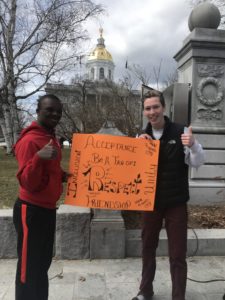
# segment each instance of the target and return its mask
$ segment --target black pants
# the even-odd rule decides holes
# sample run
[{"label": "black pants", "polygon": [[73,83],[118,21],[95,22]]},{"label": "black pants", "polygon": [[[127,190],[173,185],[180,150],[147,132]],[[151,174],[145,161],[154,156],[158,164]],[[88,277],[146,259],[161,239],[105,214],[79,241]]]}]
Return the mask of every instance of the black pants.
[{"label": "black pants", "polygon": [[13,220],[17,233],[17,247],[18,259],[16,277],[16,283],[15,300],[48,300],[48,270],[52,261],[54,238],[55,233],[56,215],[56,210],[43,208],[29,204],[21,200],[17,200],[14,206],[13,215]]},{"label": "black pants", "polygon": [[168,240],[169,257],[171,278],[172,280],[172,300],[185,300],[185,295],[187,275],[186,253],[187,249],[187,204],[182,205],[153,212],[145,212],[143,215],[143,228],[142,232],[143,252],[143,257],[142,279],[140,289],[146,295],[150,294],[151,295],[153,291],[153,281],[155,276],[156,266],[156,251],[158,244],[160,231],[162,227],[163,219],[165,219],[165,227],[167,232]]}]

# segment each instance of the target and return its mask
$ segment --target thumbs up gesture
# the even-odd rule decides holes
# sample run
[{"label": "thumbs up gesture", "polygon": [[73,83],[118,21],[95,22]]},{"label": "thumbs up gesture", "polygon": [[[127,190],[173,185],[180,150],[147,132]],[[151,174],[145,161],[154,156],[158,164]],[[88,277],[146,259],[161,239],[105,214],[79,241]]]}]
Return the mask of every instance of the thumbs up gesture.
[{"label": "thumbs up gesture", "polygon": [[192,132],[192,128],[190,125],[181,136],[181,140],[183,145],[188,147],[192,147],[195,141],[195,139]]},{"label": "thumbs up gesture", "polygon": [[58,153],[57,150],[57,149],[53,144],[53,140],[51,139],[42,149],[37,152],[38,156],[43,159],[46,160],[51,160],[56,158]]}]

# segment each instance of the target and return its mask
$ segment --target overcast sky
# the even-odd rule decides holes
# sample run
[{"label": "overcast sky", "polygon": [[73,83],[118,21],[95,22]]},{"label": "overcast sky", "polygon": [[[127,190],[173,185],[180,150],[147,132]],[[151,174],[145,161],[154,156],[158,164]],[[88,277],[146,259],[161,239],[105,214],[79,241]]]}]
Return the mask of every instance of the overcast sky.
[{"label": "overcast sky", "polygon": [[105,39],[105,44],[108,51],[112,54],[114,63],[116,64],[115,75],[116,79],[121,78],[125,70],[125,63],[128,59],[128,65],[137,64],[147,69],[151,72],[153,67],[158,68],[162,59],[161,80],[176,68],[176,64],[173,57],[182,46],[183,41],[189,33],[188,24],[188,18],[191,11],[191,8],[187,0],[101,0],[97,3],[103,4],[106,10],[106,14],[101,17],[100,20],[94,20],[88,23],[87,26],[91,39],[88,45],[90,50],[96,45],[96,41],[99,35],[99,27],[102,26],[104,30],[103,35]]}]

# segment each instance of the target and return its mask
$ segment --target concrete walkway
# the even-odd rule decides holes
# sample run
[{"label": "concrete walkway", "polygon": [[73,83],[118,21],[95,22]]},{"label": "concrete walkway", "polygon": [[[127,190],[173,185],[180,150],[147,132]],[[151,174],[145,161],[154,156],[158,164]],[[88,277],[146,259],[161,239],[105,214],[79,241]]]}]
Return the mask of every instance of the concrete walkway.
[{"label": "concrete walkway", "polygon": [[[117,259],[113,260],[78,260],[76,261],[54,260],[49,273],[50,283],[50,291],[49,300],[131,300],[138,290],[141,272],[141,259],[137,258],[129,258],[121,260]],[[225,257],[196,257],[188,259],[188,277],[198,280],[225,279]],[[186,300],[222,300],[222,297],[225,292],[225,282],[197,283],[188,280],[187,287],[187,295]],[[168,261],[166,257],[162,258],[158,258],[157,270],[154,287],[155,293],[154,300],[167,300],[171,299],[171,286]],[[14,280],[16,264],[16,260],[0,260],[0,300],[14,300]]]}]

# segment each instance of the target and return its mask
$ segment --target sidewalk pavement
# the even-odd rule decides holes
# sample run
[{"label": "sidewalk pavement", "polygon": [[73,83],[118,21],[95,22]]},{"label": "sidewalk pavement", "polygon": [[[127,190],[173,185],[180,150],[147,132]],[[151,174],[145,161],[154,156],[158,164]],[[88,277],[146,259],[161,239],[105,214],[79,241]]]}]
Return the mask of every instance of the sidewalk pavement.
[{"label": "sidewalk pavement", "polygon": [[[126,259],[94,260],[71,260],[53,260],[49,273],[50,282],[49,295],[49,300],[131,300],[137,293],[140,281],[141,273],[141,258],[128,258]],[[188,259],[188,277],[198,280],[204,280],[225,279],[225,257],[211,257],[196,257]],[[225,282],[197,283],[188,280],[187,285],[187,293],[186,300],[221,300],[225,291]],[[167,300],[171,299],[171,284],[169,270],[168,258],[164,257],[157,257],[157,269],[154,287],[155,293],[154,300]],[[14,300],[14,281],[16,265],[16,259],[2,259],[0,262],[0,300]]]}]

